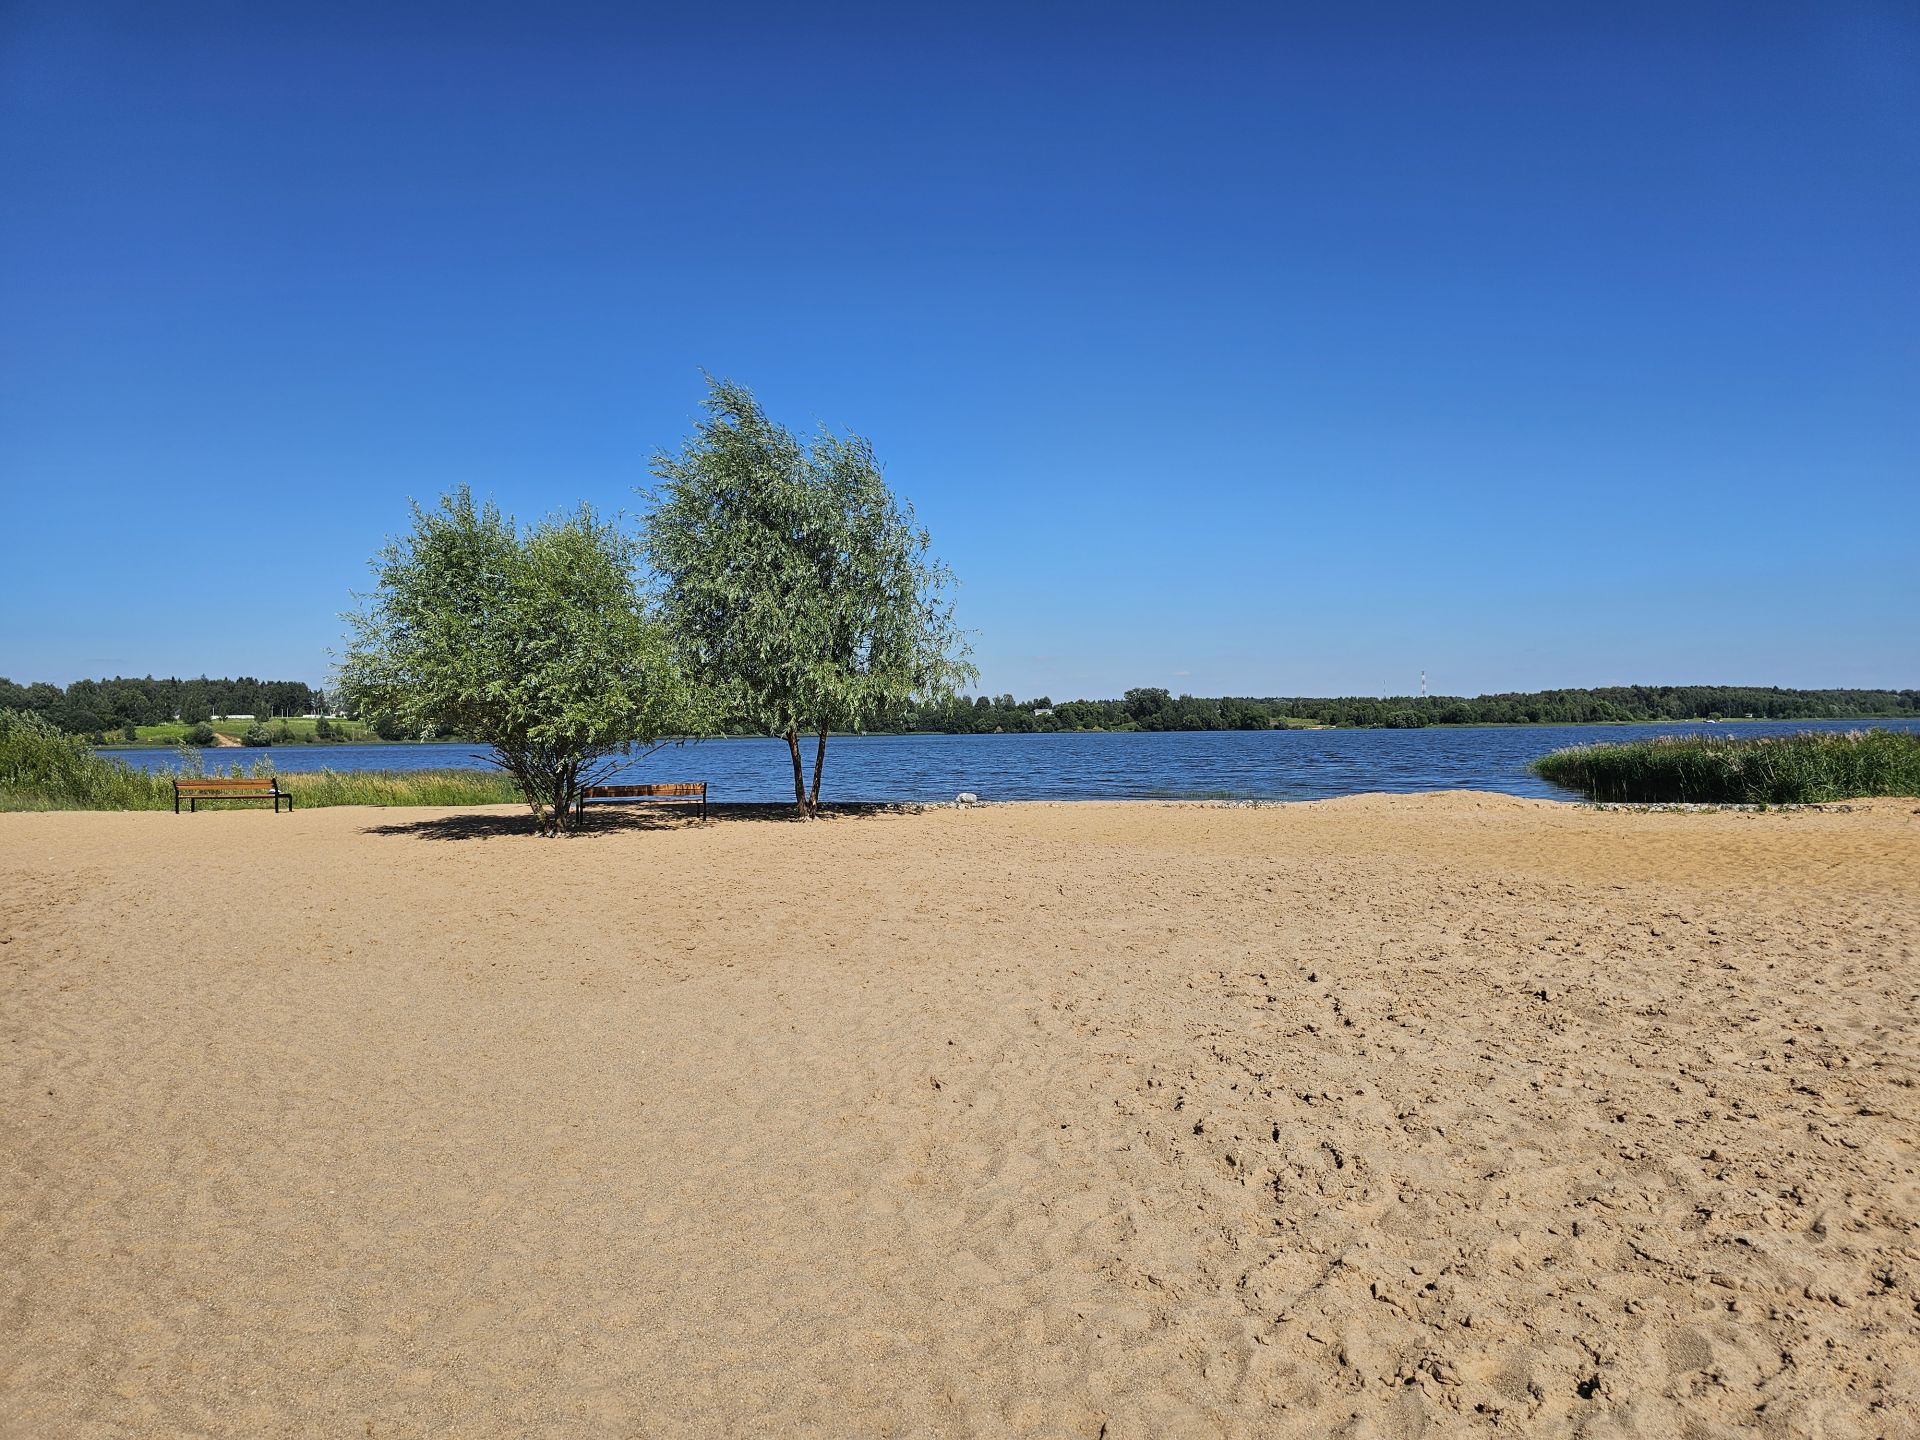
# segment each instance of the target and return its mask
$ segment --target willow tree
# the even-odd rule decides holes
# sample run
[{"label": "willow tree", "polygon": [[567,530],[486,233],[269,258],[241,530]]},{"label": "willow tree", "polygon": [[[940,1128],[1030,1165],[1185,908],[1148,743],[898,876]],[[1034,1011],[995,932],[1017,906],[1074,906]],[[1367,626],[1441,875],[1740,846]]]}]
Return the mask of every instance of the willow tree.
[{"label": "willow tree", "polygon": [[389,542],[372,564],[378,587],[348,619],[353,629],[339,675],[344,694],[360,712],[389,714],[409,734],[430,729],[467,737],[491,747],[493,762],[517,783],[543,835],[573,829],[580,791],[604,778],[638,745],[697,729],[696,701],[638,584],[638,541],[587,508],[522,529],[490,503],[478,506],[464,486],[430,511],[414,504],[411,534]]},{"label": "willow tree", "polygon": [[[682,664],[716,686],[727,713],[786,741],[798,808],[817,811],[829,734],[863,731],[910,701],[946,694],[974,674],[953,617],[951,573],[930,555],[928,534],[886,485],[870,444],[860,436],[823,433],[806,442],[769,419],[747,388],[710,379],[705,418],[678,454],[657,454],[643,545]],[[811,787],[806,784],[801,737],[815,740]]]}]

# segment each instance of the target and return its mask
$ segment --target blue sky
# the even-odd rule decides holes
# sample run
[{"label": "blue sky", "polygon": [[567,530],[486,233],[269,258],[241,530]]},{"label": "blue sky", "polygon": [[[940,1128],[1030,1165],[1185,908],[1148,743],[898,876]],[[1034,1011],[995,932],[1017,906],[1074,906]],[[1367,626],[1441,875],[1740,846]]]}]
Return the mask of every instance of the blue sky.
[{"label": "blue sky", "polygon": [[1642,681],[1920,685],[1920,11],[1907,3],[1612,5],[153,6],[15,2],[0,9],[0,673],[22,681],[105,673],[245,673],[321,680],[368,557],[418,498],[466,481],[524,517],[575,503],[635,508],[651,452],[689,430],[706,368],[752,384],[778,417],[863,431],[957,573],[985,689],[1066,698],[1151,683],[1200,694],[1407,693],[1425,668],[1437,693]]}]

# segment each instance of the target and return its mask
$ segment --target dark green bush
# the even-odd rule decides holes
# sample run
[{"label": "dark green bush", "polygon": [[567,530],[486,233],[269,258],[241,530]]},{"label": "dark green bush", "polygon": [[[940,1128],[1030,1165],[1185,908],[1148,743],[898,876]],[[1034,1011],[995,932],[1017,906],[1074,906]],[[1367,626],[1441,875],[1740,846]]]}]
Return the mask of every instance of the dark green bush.
[{"label": "dark green bush", "polygon": [[172,802],[170,779],[141,772],[119,760],[98,756],[82,737],[66,734],[40,714],[0,709],[0,809],[153,809]]},{"label": "dark green bush", "polygon": [[273,743],[273,735],[267,726],[256,721],[247,727],[241,738],[243,745],[251,747],[266,747]]},{"label": "dark green bush", "polygon": [[1867,796],[1920,796],[1920,733],[1873,729],[1847,732],[1806,732],[1780,737],[1742,738],[1699,735],[1577,747],[1559,751],[1532,762],[1534,772],[1552,783],[1581,793],[1591,800],[1639,803],[1816,803]]},{"label": "dark green bush", "polygon": [[215,743],[216,733],[210,724],[203,721],[193,725],[183,736],[183,743],[201,747],[211,746]]}]

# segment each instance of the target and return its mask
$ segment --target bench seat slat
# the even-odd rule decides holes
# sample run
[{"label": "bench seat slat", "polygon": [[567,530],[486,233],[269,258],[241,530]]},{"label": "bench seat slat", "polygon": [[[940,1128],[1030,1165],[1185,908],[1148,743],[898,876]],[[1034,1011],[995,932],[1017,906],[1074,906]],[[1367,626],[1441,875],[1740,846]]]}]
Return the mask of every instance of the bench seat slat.
[{"label": "bench seat slat", "polygon": [[576,814],[583,817],[588,804],[612,804],[628,801],[655,802],[660,804],[698,806],[702,821],[708,816],[708,786],[706,782],[669,782],[652,784],[590,786],[582,788],[576,803]]},{"label": "bench seat slat", "polygon": [[627,799],[631,797],[658,797],[662,795],[705,795],[707,791],[707,780],[683,781],[669,785],[589,785],[582,792],[591,802],[600,799]]}]

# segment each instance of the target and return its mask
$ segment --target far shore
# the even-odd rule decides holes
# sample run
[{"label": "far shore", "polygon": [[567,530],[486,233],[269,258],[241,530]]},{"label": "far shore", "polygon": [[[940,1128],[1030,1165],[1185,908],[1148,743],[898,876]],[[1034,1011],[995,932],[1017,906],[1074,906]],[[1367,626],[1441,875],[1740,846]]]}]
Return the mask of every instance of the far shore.
[{"label": "far shore", "polygon": [[[1156,734],[1256,734],[1301,731],[1482,730],[1539,730],[1551,728],[1580,728],[1697,725],[1795,725],[1899,721],[1910,722],[1918,718],[1910,714],[1803,717],[1788,719],[1753,717],[1632,720],[1436,723],[1417,727],[1347,726],[1311,723],[1246,730],[1176,730],[1111,727],[1101,729],[1012,731],[897,731],[829,732],[829,739],[969,737],[980,738],[1032,735]],[[381,740],[376,738],[287,740],[271,746],[212,745],[195,749],[238,748],[260,751],[284,748],[355,746],[477,746],[486,742],[449,737],[426,740],[415,738]],[[180,740],[107,740],[97,747],[104,751],[164,749],[182,749]],[[720,735],[667,737],[662,743],[680,743],[699,740],[759,740],[777,738],[755,733],[732,733]]]}]

